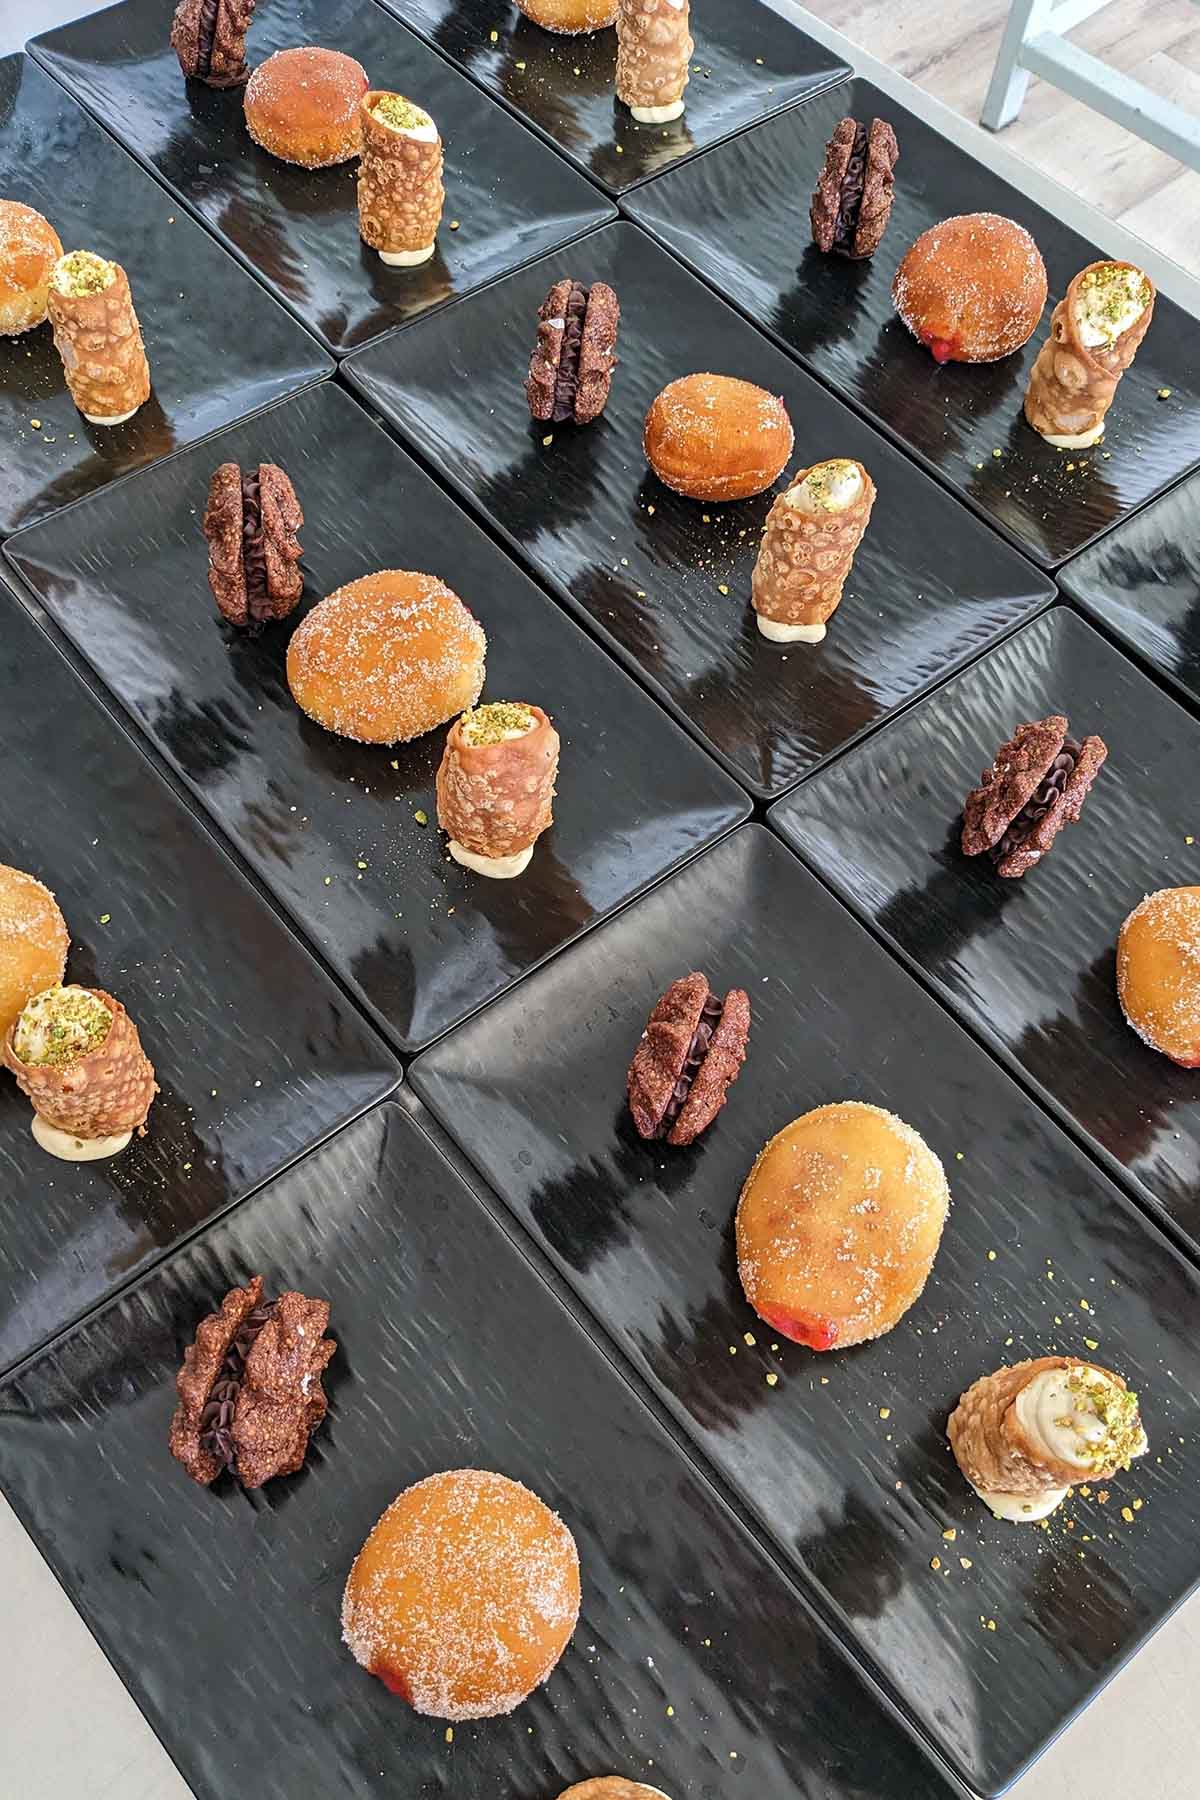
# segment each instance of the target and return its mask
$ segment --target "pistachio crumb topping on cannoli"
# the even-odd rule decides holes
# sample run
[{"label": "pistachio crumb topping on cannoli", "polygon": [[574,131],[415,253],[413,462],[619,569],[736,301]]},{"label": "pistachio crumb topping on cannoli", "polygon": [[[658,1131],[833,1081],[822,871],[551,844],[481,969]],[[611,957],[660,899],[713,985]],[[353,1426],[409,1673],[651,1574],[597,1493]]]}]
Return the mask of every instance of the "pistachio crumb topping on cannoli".
[{"label": "pistachio crumb topping on cannoli", "polygon": [[371,115],[382,124],[394,130],[409,133],[435,133],[434,122],[428,113],[400,94],[388,92],[381,95],[370,108]]},{"label": "pistachio crumb topping on cannoli", "polygon": [[531,709],[521,703],[497,702],[468,710],[461,717],[461,734],[465,743],[474,746],[492,745],[522,737],[533,728],[535,721]]},{"label": "pistachio crumb topping on cannoli", "polygon": [[1040,1442],[1055,1461],[1078,1467],[1082,1472],[1126,1467],[1147,1449],[1147,1440],[1139,1416],[1137,1394],[1124,1389],[1101,1372],[1084,1364],[1065,1369],[1045,1370],[1032,1379],[1016,1398],[1017,1419],[1032,1442]]},{"label": "pistachio crumb topping on cannoli", "polygon": [[1111,263],[1085,273],[1080,282],[1076,307],[1076,316],[1083,343],[1090,347],[1113,343],[1138,320],[1151,301],[1151,288],[1147,277],[1137,268]]},{"label": "pistachio crumb topping on cannoli", "polygon": [[73,1063],[105,1043],[114,1018],[104,1002],[82,987],[71,985],[51,987],[27,1002],[14,1028],[13,1049],[20,1060],[30,1066],[56,1067]]},{"label": "pistachio crumb topping on cannoli", "polygon": [[849,459],[835,458],[812,467],[801,481],[787,491],[788,502],[798,510],[817,513],[842,511],[854,503],[862,493],[862,476],[857,464]]},{"label": "pistachio crumb topping on cannoli", "polygon": [[116,264],[92,252],[80,250],[63,255],[55,265],[52,275],[52,284],[57,291],[66,296],[79,297],[101,292],[111,286],[116,276]]}]

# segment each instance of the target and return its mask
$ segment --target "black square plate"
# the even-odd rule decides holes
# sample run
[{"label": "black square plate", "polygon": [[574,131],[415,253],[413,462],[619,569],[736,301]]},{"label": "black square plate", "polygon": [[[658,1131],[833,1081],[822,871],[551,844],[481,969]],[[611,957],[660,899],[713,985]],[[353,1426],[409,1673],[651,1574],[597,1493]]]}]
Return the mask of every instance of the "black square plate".
[{"label": "black square plate", "polygon": [[17,337],[0,337],[0,535],[39,518],[328,374],[333,363],[312,338],[27,56],[0,58],[0,194],[34,207],[50,220],[66,249],[90,248],[117,260],[127,269],[150,363],[152,394],[128,424],[113,428],[90,426],[72,402],[48,323]]},{"label": "black square plate", "polygon": [[[1049,582],[633,226],[618,223],[345,364],[346,374],[675,712],[760,797],[776,796],[826,757],[1028,617],[1054,594]],[[750,578],[772,493],[735,505],[704,505],[672,493],[650,473],[642,452],[643,417],[666,382],[699,369],[751,379],[784,396],[797,436],[792,468],[835,454],[862,457],[880,492],[843,601],[822,646],[781,649],[760,637],[749,604]],[[538,309],[551,283],[565,273],[613,284],[622,306],[618,367],[606,413],[592,426],[551,428],[531,423],[523,392]]]},{"label": "black square plate", "polygon": [[359,60],[373,84],[405,91],[432,113],[444,138],[446,202],[437,253],[418,270],[389,269],[359,238],[354,162],[312,172],[278,160],[255,144],[244,126],[243,89],[217,91],[183,78],[168,39],[171,11],[158,0],[127,0],[34,39],[30,49],[134,154],[147,163],[284,304],[338,355],[492,279],[610,216],[612,206],[536,138],[371,0],[300,0],[259,6],[248,37],[248,60],[255,66],[279,49],[311,42],[343,51]]},{"label": "black square plate", "polygon": [[[747,816],[748,798],[433,483],[348,394],[327,383],[114,494],[10,542],[12,560],[35,593],[349,987],[404,1051],[419,1048],[662,874]],[[285,683],[285,648],[292,621],[251,641],[221,624],[208,590],[206,549],[199,526],[210,471],[225,458],[276,461],[291,473],[305,514],[306,603],[380,567],[418,568],[444,577],[476,613],[489,635],[488,696],[539,700],[555,718],[563,743],[555,821],[519,881],[489,882],[451,863],[437,829],[433,785],[444,733],[390,749],[338,739],[301,715]]]},{"label": "black square plate", "polygon": [[[860,407],[976,509],[1044,565],[1054,567],[1200,460],[1200,322],[1161,295],[1139,355],[1119,386],[1104,442],[1088,452],[1060,452],[1045,444],[1021,416],[1027,374],[1047,334],[1050,312],[1076,271],[1104,254],[868,82],[856,81],[757,129],[632,197],[628,210],[852,403]],[[1030,229],[1046,261],[1050,294],[1042,324],[1023,351],[991,365],[937,365],[896,316],[890,297],[894,272],[906,249],[924,230],[950,216],[984,209],[1009,216]],[[894,124],[900,146],[893,211],[884,240],[873,258],[860,264],[822,255],[812,244],[807,207],[835,124],[848,113],[863,121],[877,115]]]},{"label": "black square plate", "polygon": [[1191,477],[1059,571],[1059,584],[1088,612],[1194,702],[1200,702],[1200,475]]},{"label": "black square plate", "polygon": [[[935,1800],[947,1791],[737,1522],[413,1120],[390,1104],[360,1121],[19,1374],[0,1393],[0,1475],[5,1491],[197,1795],[216,1800],[247,1791],[278,1800],[365,1793],[544,1800],[570,1782],[615,1769],[668,1788],[680,1800],[712,1800],[732,1789],[772,1800]],[[585,1605],[575,1634],[550,1682],[512,1716],[453,1728],[415,1714],[359,1668],[339,1639],[344,1578],[364,1537],[395,1493],[435,1469],[492,1467],[527,1483],[566,1518],[580,1549]],[[175,1371],[199,1318],[251,1272],[329,1299],[337,1351],[325,1380],[332,1404],[300,1474],[249,1494],[226,1482],[204,1491],[188,1480],[166,1449]]]},{"label": "black square plate", "polygon": [[[1154,1207],[1163,1210],[1200,1249],[1200,1073],[1185,1071],[1144,1046],[1123,1020],[1116,996],[1115,947],[1121,922],[1148,891],[1200,882],[1200,725],[1071,611],[1061,607],[1038,621],[772,813],[771,822],[878,931],[933,982],[938,992]],[[1066,828],[1043,863],[1020,881],[1001,881],[984,858],[966,859],[959,848],[962,801],[1018,722],[1064,712],[1076,733],[1099,732],[1110,750],[1078,825]]]},{"label": "black square plate", "polygon": [[692,0],[690,15],[694,49],[683,117],[659,127],[638,124],[615,96],[616,30],[566,35],[544,31],[505,0],[381,0],[386,5],[553,142],[570,159],[615,195],[751,124],[848,76],[852,71],[829,50],[758,0]]},{"label": "black square plate", "polygon": [[110,990],[129,1007],[161,1085],[145,1136],[111,1161],[72,1165],[50,1159],[30,1137],[31,1106],[6,1073],[0,1080],[0,1368],[15,1362],[203,1224],[393,1087],[400,1072],[390,1053],[86,688],[5,587],[0,584],[0,759],[10,775],[0,786],[0,860],[38,875],[56,893],[72,936],[67,979]]},{"label": "black square plate", "polygon": [[[1194,1330],[1200,1275],[778,841],[756,825],[739,832],[412,1066],[412,1082],[553,1260],[794,1563],[819,1584],[852,1639],[973,1790],[998,1794],[1198,1582],[1200,1559],[1195,1533],[1200,1444],[1195,1428],[1200,1356]],[[873,1344],[823,1357],[775,1340],[744,1303],[734,1266],[732,1220],[741,1184],[764,1140],[811,1106],[845,1097],[882,1103],[915,1126],[945,1161],[955,1202],[926,1295],[891,1334]],[[1084,1349],[1088,1340],[1142,1392],[1154,1452],[1113,1487],[1111,1500],[1074,1499],[1045,1531],[997,1523],[975,1498],[950,1459],[943,1428],[960,1391],[981,1374],[1030,1354]],[[753,1015],[747,1063],[718,1120],[691,1151],[641,1143],[625,1110],[625,1072],[651,1006],[670,980],[690,967],[749,991]]]}]

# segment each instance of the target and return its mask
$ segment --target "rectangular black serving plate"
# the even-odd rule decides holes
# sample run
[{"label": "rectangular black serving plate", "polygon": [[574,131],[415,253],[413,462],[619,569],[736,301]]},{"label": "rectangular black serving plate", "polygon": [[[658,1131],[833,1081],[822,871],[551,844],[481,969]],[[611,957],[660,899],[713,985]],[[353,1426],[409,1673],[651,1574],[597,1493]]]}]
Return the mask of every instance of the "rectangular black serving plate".
[{"label": "rectangular black serving plate", "polygon": [[0,534],[11,532],[326,375],[334,365],[317,343],[29,57],[19,54],[0,59],[0,193],[46,215],[67,251],[86,247],[119,261],[128,273],[150,365],[152,392],[131,421],[116,428],[89,425],[71,400],[49,323],[16,337],[0,337]]},{"label": "rectangular black serving plate", "polygon": [[158,0],[128,0],[33,39],[29,49],[255,273],[268,289],[338,355],[508,271],[612,215],[612,205],[533,135],[371,0],[300,0],[259,6],[248,33],[247,58],[254,67],[278,50],[313,42],[357,58],[373,85],[404,91],[430,111],[444,139],[446,202],[437,250],[429,263],[415,269],[388,268],[359,236],[355,175],[357,161],[310,171],[275,158],[249,138],[244,119],[244,89],[218,91],[184,79],[168,39],[171,9]]},{"label": "rectangular black serving plate", "polygon": [[30,1136],[31,1107],[7,1073],[0,1074],[0,1368],[8,1367],[111,1293],[181,1240],[394,1087],[400,1070],[390,1053],[199,824],[19,605],[11,590],[0,584],[0,758],[10,777],[0,785],[0,861],[34,874],[55,892],[72,937],[66,979],[114,992],[136,1023],[160,1084],[146,1134],[113,1160],[80,1165],[55,1161]]},{"label": "rectangular black serving plate", "polygon": [[[335,972],[403,1051],[422,1047],[641,889],[745,818],[750,801],[564,613],[528,579],[344,391],[326,383],[161,469],[11,542],[9,557],[36,597],[177,771]],[[333,736],[301,714],[285,683],[286,646],[292,627],[315,601],[361,575],[394,567],[426,570],[448,581],[489,633],[487,699],[534,699],[553,716],[563,741],[554,821],[521,879],[497,882],[472,874],[450,861],[437,828],[434,779],[444,743],[442,731],[396,747],[368,746]],[[207,587],[207,551],[200,527],[210,471],[227,459],[278,462],[292,475],[304,513],[305,600],[289,621],[252,640],[221,623]]]},{"label": "rectangular black serving plate", "polygon": [[615,95],[616,31],[609,29],[567,35],[542,29],[506,0],[380,0],[531,125],[611,194],[617,195],[752,124],[851,75],[850,68],[824,46],[757,0],[692,0],[689,27],[694,44],[684,116],[663,126],[640,125]]},{"label": "rectangular black serving plate", "polygon": [[[267,1797],[376,1793],[544,1800],[577,1780],[618,1770],[692,1800],[743,1791],[770,1800],[936,1800],[948,1790],[744,1530],[439,1151],[399,1106],[386,1105],[358,1122],[19,1373],[0,1392],[0,1483],[197,1796],[219,1800],[248,1789]],[[454,1726],[416,1715],[358,1667],[339,1639],[341,1588],[361,1541],[394,1495],[427,1473],[464,1466],[491,1468],[527,1483],[566,1519],[580,1550],[584,1605],[574,1637],[548,1684],[510,1717]],[[200,1318],[254,1271],[276,1292],[290,1285],[329,1300],[337,1351],[324,1380],[331,1404],[301,1473],[249,1494],[225,1479],[208,1491],[191,1484],[166,1449],[177,1366]]]},{"label": "rectangular black serving plate", "polygon": [[[1200,1250],[1200,1073],[1183,1070],[1145,1046],[1123,1020],[1116,993],[1115,948],[1121,922],[1148,891],[1200,882],[1200,831],[1196,774],[1200,767],[1200,724],[1068,608],[1057,607],[771,812],[770,822],[936,990],[1136,1192]],[[1018,881],[1000,880],[985,857],[965,859],[959,845],[963,799],[1018,723],[1057,712],[1067,715],[1075,735],[1098,732],[1110,749],[1078,825],[1065,829],[1042,864]]]},{"label": "rectangular black serving plate", "polygon": [[[1053,596],[1052,584],[633,226],[615,224],[345,363],[345,373],[437,469],[756,795],[774,798],[825,758],[1027,618]],[[749,604],[750,578],[772,492],[738,504],[703,504],[675,495],[650,472],[641,449],[644,417],[656,394],[671,380],[699,369],[740,376],[783,395],[797,435],[789,471],[832,455],[860,456],[877,481],[878,499],[842,601],[823,645],[781,648],[762,639]],[[523,392],[538,310],[552,282],[566,275],[613,284],[622,307],[618,365],[605,415],[591,427],[551,427],[531,422]]]},{"label": "rectangular black serving plate", "polygon": [[1077,603],[1189,699],[1200,704],[1200,474],[1187,479],[1059,571],[1059,584]]},{"label": "rectangular black serving plate", "polygon": [[[1087,452],[1061,452],[1044,443],[1021,416],[1028,372],[1048,331],[1050,313],[1077,270],[1105,254],[870,83],[857,80],[766,124],[630,197],[627,210],[838,392],[874,420],[968,503],[1047,568],[1057,565],[1200,461],[1200,322],[1160,294],[1147,338],[1119,387],[1103,443]],[[922,232],[949,216],[978,211],[999,212],[1030,229],[1046,262],[1050,293],[1043,321],[1024,350],[990,365],[937,365],[895,314],[890,293],[895,270],[908,247]],[[885,237],[873,258],[859,263],[821,254],[811,242],[808,206],[834,126],[847,114],[866,122],[877,115],[894,125],[900,148],[894,204]]]},{"label": "rectangular black serving plate", "polygon": [[[798,1569],[817,1583],[847,1636],[973,1791],[999,1794],[1198,1583],[1196,1540],[1200,1355],[1194,1331],[1200,1276],[1104,1175],[768,832],[747,826],[413,1064],[409,1079],[444,1124]],[[763,1143],[797,1114],[841,1098],[879,1103],[910,1122],[944,1160],[955,1202],[925,1296],[891,1334],[873,1344],[822,1357],[775,1338],[743,1301],[734,1259],[733,1216],[741,1185]],[[999,1365],[1055,1350],[1089,1355],[1088,1341],[1142,1393],[1153,1453],[1113,1484],[1111,1500],[1074,1499],[1045,1531],[996,1522],[959,1475],[944,1440],[945,1421],[962,1389]],[[654,1000],[685,969],[702,968],[718,991],[744,986],[754,1012],[746,1064],[719,1118],[692,1150],[673,1150],[638,1139],[624,1103],[627,1066]]]}]

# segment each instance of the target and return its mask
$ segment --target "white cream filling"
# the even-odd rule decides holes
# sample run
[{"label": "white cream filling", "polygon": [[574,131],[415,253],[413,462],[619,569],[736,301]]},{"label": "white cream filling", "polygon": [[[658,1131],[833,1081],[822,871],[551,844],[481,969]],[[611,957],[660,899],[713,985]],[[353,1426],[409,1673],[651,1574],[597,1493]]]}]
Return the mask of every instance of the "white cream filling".
[{"label": "white cream filling", "polygon": [[480,875],[495,879],[512,879],[523,873],[531,860],[535,846],[531,844],[521,851],[507,856],[489,857],[472,852],[451,838],[447,846],[451,855],[459,864]]},{"label": "white cream filling", "polygon": [[31,1125],[31,1132],[38,1145],[49,1154],[61,1160],[75,1162],[88,1162],[113,1156],[125,1149],[131,1141],[132,1132],[128,1131],[97,1138],[82,1138],[54,1126],[35,1113]]},{"label": "white cream filling", "polygon": [[671,122],[681,116],[685,109],[685,100],[681,97],[675,101],[662,106],[647,107],[632,105],[630,111],[633,118],[638,122],[648,124],[658,124]]},{"label": "white cream filling", "polygon": [[813,644],[821,642],[828,634],[825,623],[810,624],[795,624],[776,621],[760,613],[755,613],[759,632],[770,641],[778,643],[791,643],[800,642]]},{"label": "white cream filling", "polygon": [[136,406],[118,415],[98,416],[84,412],[82,416],[91,424],[99,426],[115,426],[130,420],[140,407]]},{"label": "white cream filling", "polygon": [[[1146,278],[1140,270],[1112,268],[1101,280],[1085,285],[1076,305],[1075,314],[1081,340],[1086,347],[1095,347],[1111,344],[1134,324],[1145,310],[1143,295]],[[1119,309],[1114,316],[1111,310],[1115,296],[1120,298]]]},{"label": "white cream filling", "polygon": [[1070,1491],[1067,1486],[1050,1490],[1035,1496],[1002,1492],[989,1492],[976,1488],[978,1496],[997,1518],[1013,1522],[1037,1522],[1047,1517],[1059,1507]]},{"label": "white cream filling", "polygon": [[436,241],[421,249],[389,252],[380,250],[378,253],[382,261],[388,266],[403,267],[411,267],[420,265],[426,262],[433,256],[436,246]]},{"label": "white cream filling", "polygon": [[[1108,1440],[1109,1429],[1086,1400],[1086,1395],[1072,1391],[1069,1382],[1083,1380],[1095,1393],[1114,1392],[1116,1387],[1095,1372],[1078,1366],[1060,1370],[1045,1370],[1033,1378],[1018,1394],[1015,1404],[1017,1422],[1028,1439],[1032,1450],[1048,1461],[1062,1463],[1085,1475],[1094,1469],[1097,1450]],[[1131,1453],[1140,1456],[1148,1446],[1143,1432],[1139,1448]]]},{"label": "white cream filling", "polygon": [[1105,420],[1101,419],[1097,425],[1085,432],[1077,434],[1042,434],[1046,442],[1054,447],[1065,449],[1081,449],[1091,447],[1103,437],[1105,428]]},{"label": "white cream filling", "polygon": [[373,112],[372,118],[394,134],[422,143],[437,143],[439,134],[436,126],[431,119],[424,125],[412,127],[399,126]]},{"label": "white cream filling", "polygon": [[833,459],[812,468],[803,480],[789,488],[784,495],[785,503],[794,510],[813,516],[843,511],[856,502],[864,489],[862,475],[856,463],[848,460]]}]

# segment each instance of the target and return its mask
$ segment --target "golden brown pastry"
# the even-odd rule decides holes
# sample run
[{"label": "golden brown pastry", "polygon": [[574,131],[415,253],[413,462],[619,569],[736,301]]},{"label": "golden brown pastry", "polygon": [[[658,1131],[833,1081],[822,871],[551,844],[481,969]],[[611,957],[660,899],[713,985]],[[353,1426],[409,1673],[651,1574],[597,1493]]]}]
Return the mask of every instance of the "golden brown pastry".
[{"label": "golden brown pastry", "polygon": [[752,601],[760,633],[772,641],[818,643],[826,636],[826,623],[838,606],[857,550],[867,527],[876,495],[874,483],[862,464],[852,459],[834,458],[799,471],[771,507],[752,578]]},{"label": "golden brown pastry", "polygon": [[684,92],[689,80],[689,67],[694,45],[690,32],[690,0],[619,0],[616,18],[618,48],[616,83],[617,98],[630,108],[633,119],[644,124],[665,124],[679,117],[685,110]]},{"label": "golden brown pastry", "polygon": [[34,1107],[33,1135],[43,1150],[64,1160],[83,1161],[112,1156],[126,1147],[135,1129],[141,1136],[157,1087],[152,1066],[141,1045],[137,1028],[120,1002],[102,990],[70,985],[52,987],[28,1001],[0,1044],[0,1057]]},{"label": "golden brown pastry", "polygon": [[534,23],[549,31],[561,34],[574,35],[610,27],[616,18],[617,0],[516,0],[518,10]]},{"label": "golden brown pastry", "polygon": [[1119,999],[1127,1021],[1145,1044],[1185,1068],[1200,1068],[1200,886],[1186,886],[1160,890],[1145,897],[1123,922],[1118,942],[1117,973]]},{"label": "golden brown pastry", "polygon": [[70,942],[66,922],[52,893],[34,876],[0,863],[0,1039],[7,1033],[27,1002],[37,994],[62,982]]},{"label": "golden brown pastry", "polygon": [[444,204],[443,149],[437,127],[429,114],[398,93],[371,89],[364,95],[360,108],[363,151],[358,173],[358,204],[361,238],[378,252],[385,265],[401,267],[419,266],[433,257]]},{"label": "golden brown pastry", "polygon": [[128,421],[150,395],[150,373],[126,271],[118,264],[88,251],[76,251],[59,258],[51,274],[48,298],[49,317],[71,395],[81,414],[93,425],[112,427]]},{"label": "golden brown pastry", "polygon": [[551,825],[560,743],[557,733],[542,708],[519,702],[495,702],[466,711],[451,727],[436,780],[438,823],[449,835],[448,849],[455,861],[477,873],[496,879],[514,879],[528,866],[538,837]]},{"label": "golden brown pastry", "polygon": [[50,223],[34,209],[13,200],[0,200],[0,335],[19,335],[42,324],[47,318],[50,277],[54,266],[62,254],[61,242]]},{"label": "golden brown pastry", "polygon": [[782,399],[747,381],[703,372],[673,381],[654,399],[644,425],[644,450],[651,468],[667,486],[693,499],[731,502],[761,493],[780,476],[790,456],[795,438]]},{"label": "golden brown pastry", "polygon": [[1026,343],[1039,324],[1048,292],[1044,261],[1030,233],[1012,220],[987,212],[955,216],[924,232],[906,252],[893,279],[892,298],[902,321],[938,361],[989,362],[1009,355]]},{"label": "golden brown pastry", "polygon": [[361,149],[360,103],[370,84],[364,69],[352,56],[312,45],[277,51],[254,70],[245,89],[244,105],[247,130],[260,146],[278,159],[308,168],[332,167],[358,155]]},{"label": "golden brown pastry", "polygon": [[1149,326],[1156,296],[1153,283],[1137,266],[1123,262],[1095,262],[1076,275],[1052,314],[1050,333],[1031,370],[1023,411],[1028,423],[1053,446],[1065,449],[1090,447],[1103,436],[1106,417],[1123,373],[1131,364]]}]

